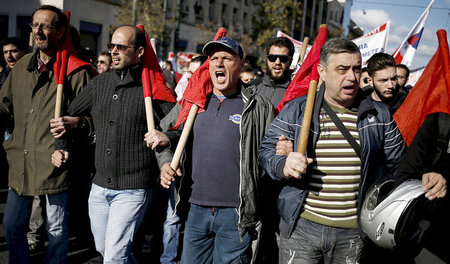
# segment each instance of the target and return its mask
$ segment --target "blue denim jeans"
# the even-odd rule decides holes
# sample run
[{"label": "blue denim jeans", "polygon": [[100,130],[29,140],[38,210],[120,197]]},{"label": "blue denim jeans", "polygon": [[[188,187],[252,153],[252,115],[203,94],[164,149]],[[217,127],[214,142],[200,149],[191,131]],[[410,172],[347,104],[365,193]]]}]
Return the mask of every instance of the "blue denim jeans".
[{"label": "blue denim jeans", "polygon": [[91,224],[91,228],[94,238],[96,249],[103,256],[105,264],[122,263],[136,263],[136,261],[130,253],[134,235],[142,221],[151,199],[152,193],[152,189],[123,189],[117,190],[105,188],[93,184],[91,190],[89,198],[89,213]]},{"label": "blue denim jeans", "polygon": [[[9,250],[9,263],[23,263],[27,264],[31,263],[26,234],[28,226],[32,203],[34,198],[33,196],[20,196],[13,190],[9,188],[7,202],[3,222],[6,233],[6,237]],[[68,226],[67,219],[68,191],[62,193],[46,195],[46,228],[49,241],[46,256],[46,263],[53,264],[66,263],[68,250]]]},{"label": "blue denim jeans", "polygon": [[294,231],[291,238],[281,237],[280,248],[280,263],[298,264],[331,263],[339,264],[342,263],[358,263],[362,253],[363,242],[357,229],[346,229],[327,226],[312,222],[306,219],[300,218]]},{"label": "blue denim jeans", "polygon": [[182,222],[182,220],[179,214],[179,210],[176,214],[173,214],[175,207],[175,184],[172,184],[169,190],[168,205],[165,222],[163,228],[163,247],[164,249],[160,259],[161,264],[176,264],[177,259],[178,255],[178,249],[180,237],[180,229]]},{"label": "blue denim jeans", "polygon": [[181,264],[208,263],[250,263],[251,257],[251,236],[247,229],[238,230],[238,214],[236,208],[229,208],[205,207],[191,204],[185,229]]}]

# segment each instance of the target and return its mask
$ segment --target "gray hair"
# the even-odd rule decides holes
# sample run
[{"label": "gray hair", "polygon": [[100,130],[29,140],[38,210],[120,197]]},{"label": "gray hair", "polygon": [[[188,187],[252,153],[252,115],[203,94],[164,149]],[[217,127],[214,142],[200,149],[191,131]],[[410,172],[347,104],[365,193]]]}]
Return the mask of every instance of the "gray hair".
[{"label": "gray hair", "polygon": [[342,53],[360,53],[360,51],[357,45],[353,42],[347,39],[341,38],[334,38],[326,41],[321,48],[320,53],[320,64],[326,66],[328,62],[328,60],[331,54]]}]

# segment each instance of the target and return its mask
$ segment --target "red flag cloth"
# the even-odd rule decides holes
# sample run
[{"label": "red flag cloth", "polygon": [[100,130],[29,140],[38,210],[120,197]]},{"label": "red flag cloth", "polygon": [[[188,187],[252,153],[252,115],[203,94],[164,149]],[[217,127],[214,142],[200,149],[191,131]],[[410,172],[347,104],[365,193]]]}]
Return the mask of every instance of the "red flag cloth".
[{"label": "red flag cloth", "polygon": [[429,62],[421,76],[413,88],[400,108],[395,113],[394,118],[400,130],[407,145],[410,145],[416,133],[428,115],[433,113],[442,112],[450,114],[450,61],[449,48],[447,40],[446,31],[441,29],[437,33],[439,44],[438,49],[432,58]]},{"label": "red flag cloth", "polygon": [[[185,91],[183,95],[183,98],[180,102],[182,108],[179,114],[178,119],[173,129],[177,129],[187,118],[192,105],[193,103],[199,107],[198,113],[205,111],[205,107],[208,95],[212,92],[212,83],[211,78],[209,72],[209,57],[208,60],[204,63],[194,72],[189,81]],[[225,36],[227,32],[225,28],[219,28],[214,38],[215,41],[220,38]]]},{"label": "red flag cloth", "polygon": [[175,103],[176,99],[172,92],[170,88],[165,85],[165,80],[163,72],[159,64],[155,53],[151,45],[150,41],[146,32],[143,25],[137,25],[137,28],[144,32],[146,39],[146,44],[144,56],[142,76],[142,83],[143,87],[144,97],[150,97],[154,100],[161,100]]},{"label": "red flag cloth", "polygon": [[279,104],[276,109],[277,113],[279,113],[286,103],[296,98],[304,95],[308,93],[310,80],[314,80],[318,81],[319,75],[317,70],[317,66],[319,62],[320,56],[320,50],[323,44],[326,40],[328,35],[328,28],[325,26],[321,26],[318,33],[317,37],[311,49],[303,63],[288,87],[284,96],[282,100]]},{"label": "red flag cloth", "polygon": [[[56,53],[56,60],[53,66],[55,75],[55,80],[57,84],[64,84],[64,78],[69,75],[73,71],[83,66],[90,64],[77,58],[76,53],[72,44],[69,37],[70,29],[70,12],[66,10],[65,14],[67,18],[66,30],[62,40],[58,45]],[[94,77],[98,72],[90,66],[91,73]]]}]

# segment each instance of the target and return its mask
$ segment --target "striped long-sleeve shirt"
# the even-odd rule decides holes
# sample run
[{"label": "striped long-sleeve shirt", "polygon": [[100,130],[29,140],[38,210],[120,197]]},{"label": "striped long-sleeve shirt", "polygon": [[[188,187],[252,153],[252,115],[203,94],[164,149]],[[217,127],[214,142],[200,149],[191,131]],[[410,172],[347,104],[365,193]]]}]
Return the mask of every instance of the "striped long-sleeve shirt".
[{"label": "striped long-sleeve shirt", "polygon": [[[307,197],[301,217],[324,225],[345,228],[357,228],[357,209],[356,205],[360,176],[361,161],[351,146],[328,115],[321,109],[320,116],[320,133],[316,148],[316,156],[312,165],[313,171],[310,177],[308,185],[310,191]],[[331,105],[331,107],[341,121],[359,144],[359,136],[357,128],[357,112],[351,110],[346,108],[342,109],[337,108]]]}]

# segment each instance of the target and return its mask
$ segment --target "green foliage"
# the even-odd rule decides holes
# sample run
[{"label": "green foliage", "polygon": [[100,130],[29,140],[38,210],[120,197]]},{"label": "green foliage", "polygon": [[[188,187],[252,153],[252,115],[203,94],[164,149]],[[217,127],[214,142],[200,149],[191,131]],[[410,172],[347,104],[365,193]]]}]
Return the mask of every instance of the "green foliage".
[{"label": "green foliage", "polygon": [[[149,37],[149,38],[170,39],[170,31],[167,26],[163,33],[163,0],[140,0],[137,2],[136,13],[136,23],[144,25],[144,27]],[[116,10],[115,19],[111,29],[113,29],[121,25],[126,24],[132,24],[133,12],[133,0],[121,0],[121,6]]]},{"label": "green foliage", "polygon": [[258,45],[262,48],[264,48],[266,44],[270,39],[270,38],[275,37],[277,29],[289,34],[292,34],[291,29],[293,20],[295,19],[295,27],[297,28],[301,25],[302,13],[302,9],[301,7],[302,1],[286,0],[263,0],[262,5],[260,12],[260,17],[263,18],[259,21],[256,21],[255,31],[253,36],[256,40]]}]

